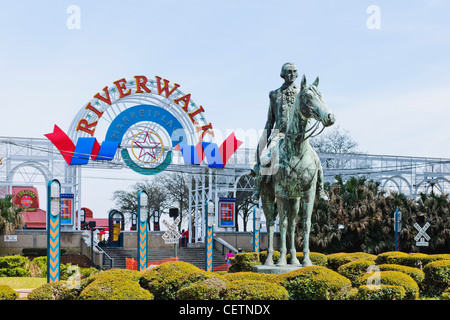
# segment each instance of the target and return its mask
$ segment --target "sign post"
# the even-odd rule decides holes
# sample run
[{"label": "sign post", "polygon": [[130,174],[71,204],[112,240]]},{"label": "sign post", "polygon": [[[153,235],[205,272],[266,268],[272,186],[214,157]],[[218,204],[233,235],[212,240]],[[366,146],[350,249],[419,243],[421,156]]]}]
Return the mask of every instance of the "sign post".
[{"label": "sign post", "polygon": [[395,251],[399,251],[400,245],[400,240],[401,222],[401,210],[400,212],[397,208],[394,214],[394,225],[395,237],[394,241],[395,247]]},{"label": "sign post", "polygon": [[48,183],[47,192],[47,283],[59,281],[60,279],[60,242],[61,212],[61,186],[59,180],[53,179]]},{"label": "sign post", "polygon": [[254,206],[253,213],[253,251],[259,253],[260,251],[260,226],[261,214],[261,210],[258,206]]},{"label": "sign post", "polygon": [[138,250],[138,271],[145,271],[147,267],[147,261],[148,257],[147,250],[147,221],[149,213],[148,198],[148,194],[142,190],[138,192],[138,223],[137,234],[138,240],[137,238]]},{"label": "sign post", "polygon": [[214,209],[215,205],[213,201],[209,200],[206,201],[205,228],[206,232],[205,247],[205,271],[209,272],[213,272],[213,236],[214,220],[215,216]]}]

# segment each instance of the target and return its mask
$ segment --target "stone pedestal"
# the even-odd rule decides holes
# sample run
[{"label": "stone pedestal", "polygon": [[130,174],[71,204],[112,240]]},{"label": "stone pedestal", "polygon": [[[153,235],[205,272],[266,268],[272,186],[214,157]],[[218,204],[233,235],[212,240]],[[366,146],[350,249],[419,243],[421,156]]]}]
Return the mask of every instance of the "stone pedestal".
[{"label": "stone pedestal", "polygon": [[284,266],[270,265],[258,265],[253,267],[253,272],[261,273],[280,274],[286,273],[300,269],[303,266],[299,265],[291,265],[289,264]]}]

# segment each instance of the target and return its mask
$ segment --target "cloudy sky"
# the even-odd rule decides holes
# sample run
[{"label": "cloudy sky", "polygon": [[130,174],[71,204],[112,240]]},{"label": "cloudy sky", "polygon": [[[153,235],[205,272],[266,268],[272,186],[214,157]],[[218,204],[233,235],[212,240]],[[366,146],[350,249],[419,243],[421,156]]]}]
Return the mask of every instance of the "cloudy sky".
[{"label": "cloudy sky", "polygon": [[[1,1],[0,13],[0,89],[1,99],[0,136],[40,137],[52,131],[54,123],[66,131],[77,112],[102,88],[121,78],[131,78],[135,75],[160,76],[181,85],[182,91],[191,93],[196,103],[205,107],[205,115],[217,130],[257,130],[264,126],[269,101],[268,92],[281,86],[280,69],[283,62],[292,61],[311,81],[320,76],[320,89],[329,105],[336,113],[338,125],[349,132],[362,151],[373,154],[380,154],[450,158],[450,132],[448,124],[450,116],[450,23],[448,17],[450,2],[442,0],[383,1],[379,0],[259,1],[236,0],[222,1],[191,0],[153,1],[78,1]],[[101,175],[94,172],[83,178],[84,185],[98,183],[91,177]],[[83,206],[96,207],[95,200],[86,195],[83,199]],[[79,10],[79,17],[74,17],[73,5]]]}]

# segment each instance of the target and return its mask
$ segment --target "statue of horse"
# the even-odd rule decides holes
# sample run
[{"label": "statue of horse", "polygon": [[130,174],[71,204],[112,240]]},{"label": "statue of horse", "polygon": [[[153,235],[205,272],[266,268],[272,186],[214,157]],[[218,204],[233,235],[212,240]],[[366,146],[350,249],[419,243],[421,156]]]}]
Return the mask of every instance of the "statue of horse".
[{"label": "statue of horse", "polygon": [[[278,213],[280,217],[279,223],[281,240],[280,255],[277,265],[282,266],[286,265],[286,234],[289,233],[291,258],[290,265],[301,265],[296,256],[295,239],[295,226],[296,218],[299,213],[300,206],[303,210],[304,226],[304,242],[303,249],[304,257],[302,266],[312,265],[309,255],[309,238],[311,226],[311,217],[318,183],[323,185],[323,171],[319,158],[309,142],[309,138],[315,134],[320,122],[325,127],[335,124],[335,116],[324,101],[322,95],[317,88],[319,81],[318,77],[312,85],[307,85],[305,76],[303,75],[301,87],[294,104],[288,115],[286,132],[271,138],[272,142],[277,141],[274,147],[269,150],[265,149],[266,154],[262,153],[261,158],[262,164],[272,161],[271,165],[274,170],[272,175],[261,186],[261,199],[269,235],[268,240],[268,254],[264,265],[273,265],[273,245],[274,223]],[[310,119],[318,120],[314,125],[310,125]],[[273,163],[274,159],[278,159],[278,163]]]}]

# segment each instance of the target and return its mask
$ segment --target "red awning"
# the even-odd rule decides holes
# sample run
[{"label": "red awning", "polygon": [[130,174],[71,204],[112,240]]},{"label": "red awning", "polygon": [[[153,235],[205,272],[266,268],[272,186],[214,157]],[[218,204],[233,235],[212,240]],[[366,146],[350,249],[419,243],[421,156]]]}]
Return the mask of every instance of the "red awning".
[{"label": "red awning", "polygon": [[25,225],[28,229],[45,229],[46,227],[46,211],[43,210],[38,208],[34,211],[30,212],[24,211],[19,213],[23,214],[22,215],[24,219]]}]

